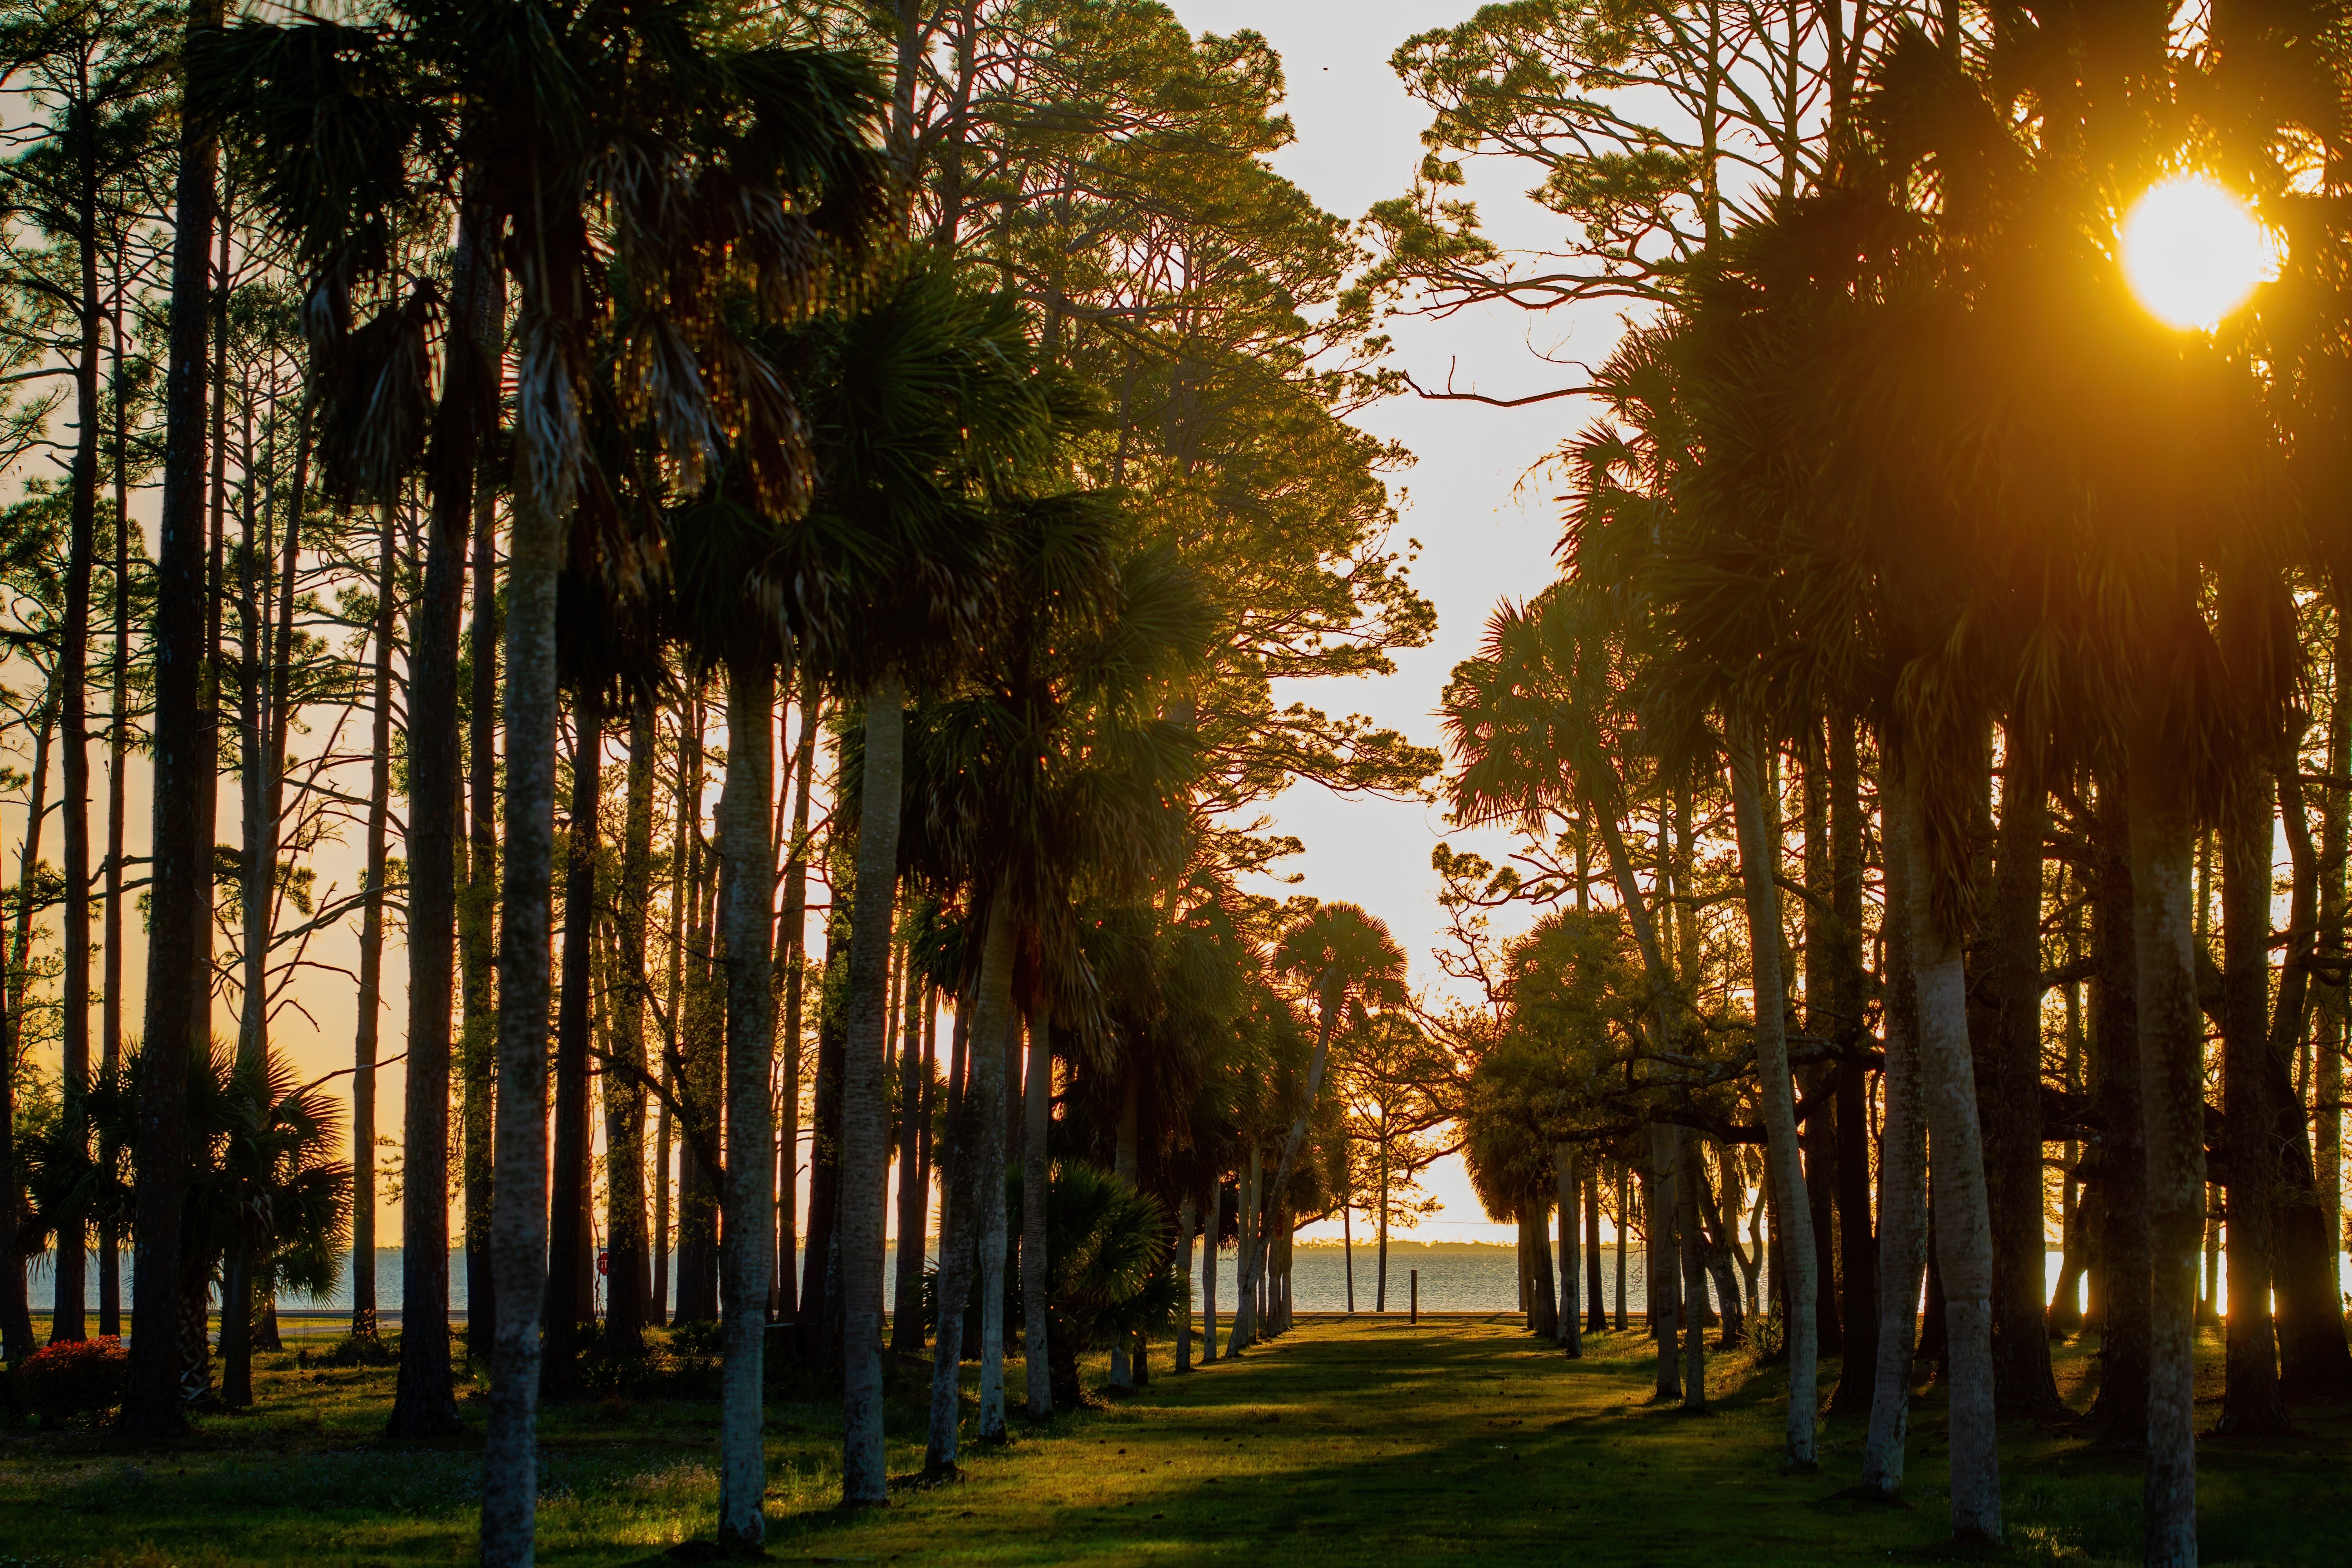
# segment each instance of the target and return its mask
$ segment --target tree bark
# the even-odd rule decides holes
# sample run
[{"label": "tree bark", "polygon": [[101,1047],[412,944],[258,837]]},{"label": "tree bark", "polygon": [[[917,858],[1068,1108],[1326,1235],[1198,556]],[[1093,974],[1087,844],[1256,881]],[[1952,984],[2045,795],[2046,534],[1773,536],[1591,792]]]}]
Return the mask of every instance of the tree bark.
[{"label": "tree bark", "polygon": [[566,860],[561,983],[557,1003],[553,1133],[546,1312],[541,1368],[544,1397],[569,1398],[576,1390],[581,1322],[593,1309],[579,1293],[584,1250],[581,1236],[591,1199],[588,1179],[591,1132],[590,1011],[604,738],[604,693],[591,686],[579,693],[573,706],[574,734]]},{"label": "tree bark", "polygon": [[[22,1023],[34,914],[34,889],[47,812],[47,785],[58,689],[53,680],[39,705],[24,840],[20,855],[13,931],[8,932],[5,973],[0,973],[0,1190],[13,1205],[20,1189],[16,1150],[16,1066],[24,1037]],[[29,1313],[25,1265],[15,1226],[0,1225],[0,1357],[13,1363],[35,1353],[37,1347]]]},{"label": "tree bark", "polygon": [[[769,658],[754,655],[728,662],[728,769],[720,806],[728,873],[723,880],[726,967],[726,1050],[727,1140],[724,1156],[723,1337],[719,1421],[720,1475],[718,1534],[720,1544],[746,1552],[759,1550],[765,1537],[766,1475],[762,1426],[767,1303],[774,1264],[773,1132],[770,1097],[774,1031],[772,962],[773,845],[771,841],[775,669]],[[878,829],[869,810],[860,845],[869,844]],[[872,1261],[874,1294],[878,1298],[879,1241]],[[891,758],[869,756],[869,766],[887,766]],[[871,1314],[864,1321],[869,1339],[878,1326]]]},{"label": "tree bark", "polygon": [[905,696],[902,679],[894,671],[878,679],[866,697],[863,792],[859,808],[856,902],[850,948],[843,1097],[839,1244],[844,1297],[845,1430],[843,1502],[855,1508],[887,1502],[881,1354],[885,1239],[889,1159],[889,958],[894,919],[904,777]]},{"label": "tree bark", "polygon": [[[1024,1102],[1026,1131],[1024,1168],[1022,1263],[1025,1324],[1024,1358],[1029,1415],[1034,1419],[1048,1419],[1054,1413],[1050,1384],[1049,1324],[1050,1269],[1047,1233],[1050,1174],[1048,1142],[1051,1126],[1052,1057],[1051,999],[1040,1001],[1032,1017]],[[1178,1371],[1189,1370],[1190,1303],[1177,1352]],[[1185,1233],[1181,1247],[1189,1263],[1190,1237]]]},{"label": "tree bark", "polygon": [[1680,1130],[1681,1159],[1678,1220],[1683,1240],[1682,1249],[1684,1348],[1683,1409],[1699,1413],[1706,1410],[1705,1308],[1706,1304],[1706,1282],[1703,1259],[1697,1194],[1704,1177],[1696,1137],[1687,1130]]},{"label": "tree bark", "polygon": [[783,868],[782,908],[778,921],[777,949],[783,969],[781,1052],[783,1059],[782,1124],[779,1137],[779,1180],[778,1262],[775,1289],[781,1312],[795,1316],[800,1294],[796,1252],[799,1224],[797,1194],[807,882],[810,798],[815,740],[823,701],[814,678],[803,675],[801,694],[801,724],[793,759],[794,805]]},{"label": "tree bark", "polygon": [[1918,1052],[1918,997],[1910,920],[1915,870],[1903,837],[1889,831],[1885,841],[1885,1063],[1883,1080],[1884,1119],[1881,1135],[1877,1328],[1874,1381],[1864,1448],[1862,1485],[1885,1498],[1898,1495],[1904,1478],[1917,1307],[1927,1254],[1927,1135]]},{"label": "tree bark", "polygon": [[2184,772],[2154,724],[2141,723],[2129,753],[2129,840],[2131,856],[2152,1286],[2144,1512],[2144,1561],[2153,1568],[2191,1568],[2197,1563],[2193,1356],[2198,1254],[2205,1201],[2203,1027],[2193,963],[2191,864],[2194,836]]},{"label": "tree bark", "polygon": [[2134,910],[2136,903],[2125,781],[2115,773],[2103,773],[2098,780],[2092,846],[2097,858],[2094,893],[2093,1069],[2104,1137],[2092,1184],[2101,1216],[2094,1291],[2101,1341],[2099,1386],[2091,1416],[2106,1445],[2137,1450],[2147,1441],[2151,1317],[2151,1258],[2138,1016],[2139,996]]},{"label": "tree bark", "polygon": [[470,1356],[486,1359],[495,1333],[495,1296],[490,1240],[494,1157],[494,1088],[499,1026],[496,961],[500,845],[497,810],[497,738],[499,659],[494,489],[487,482],[477,485],[473,513],[467,783],[470,798],[467,880],[458,911],[463,986],[463,1026],[457,1049],[460,1096],[463,1232],[467,1273],[467,1347]]},{"label": "tree bark", "polygon": [[1815,1411],[1818,1394],[1818,1360],[1815,1332],[1815,1238],[1801,1175],[1794,1100],[1788,1058],[1785,997],[1781,979],[1779,900],[1773,877],[1779,837],[1762,786],[1760,746],[1751,726],[1741,725],[1731,750],[1731,776],[1753,964],[1755,997],[1757,1060],[1775,1190],[1776,1219],[1785,1255],[1791,1305],[1786,1331],[1790,1358],[1785,1460],[1792,1468],[1811,1469],[1818,1465]]},{"label": "tree bark", "polygon": [[548,511],[528,470],[518,473],[510,532],[504,707],[507,737],[504,886],[499,942],[499,1019],[492,1237],[496,1323],[483,1486],[482,1559],[486,1568],[527,1568],[532,1560],[538,1468],[536,1434],[548,1251],[548,1037],[558,691],[554,646],[556,586],[569,521]]},{"label": "tree bark", "polygon": [[2227,1258],[2230,1309],[2225,1335],[2225,1389],[2217,1431],[2232,1435],[2273,1435],[2289,1429],[2280,1386],[2272,1308],[2273,1196],[2278,1186],[2278,1155],[2273,1134],[2276,1111],[2268,1102],[2269,1079],[2273,819],[2268,777],[2258,758],[2242,762],[2225,813],[2221,837],[2223,928],[2221,1085],[2227,1138]]},{"label": "tree bark", "polygon": [[1901,835],[1900,854],[1911,869],[1906,909],[1917,999],[1918,1049],[1922,1098],[1935,1152],[1936,1244],[1945,1310],[1950,1369],[1950,1514],[1955,1538],[2000,1541],[2001,1522],[1991,1342],[1992,1246],[1968,1021],[1961,933],[1944,928],[1934,910],[1924,807],[1916,763],[1906,757],[1883,785],[1891,795],[1889,836]]},{"label": "tree bark", "polygon": [[1590,1302],[1586,1331],[1596,1334],[1608,1331],[1609,1324],[1603,1295],[1602,1250],[1600,1229],[1600,1171],[1597,1161],[1585,1192],[1585,1258],[1587,1290]]},{"label": "tree bark", "polygon": [[[355,1337],[374,1337],[376,1304],[373,1264],[376,1197],[374,1158],[377,1114],[376,1071],[381,1027],[387,837],[391,795],[392,669],[395,619],[395,538],[391,507],[382,510],[376,584],[377,609],[371,694],[372,712],[369,795],[365,830],[365,889],[362,908],[352,1092],[352,1331]],[[268,1037],[260,1008],[248,1006],[247,1038],[240,1041],[240,1057],[252,1052],[252,1065],[258,1067]],[[247,942],[267,942],[268,916],[247,905]],[[249,871],[247,899],[268,899],[267,871]],[[248,968],[249,987],[267,984],[262,966]],[[411,990],[415,990],[416,955],[411,954]],[[428,612],[419,605],[419,630]]]},{"label": "tree bark", "polygon": [[646,1058],[644,1023],[648,997],[646,926],[651,906],[651,860],[656,717],[651,692],[637,688],[629,694],[629,732],[620,877],[615,922],[619,961],[611,999],[613,1047],[619,1068],[603,1074],[607,1128],[607,1305],[603,1350],[609,1356],[642,1355],[649,1268],[644,1185]]},{"label": "tree bark", "polygon": [[1581,1357],[1579,1288],[1580,1261],[1576,1246],[1579,1228],[1579,1175],[1577,1145],[1562,1142],[1554,1146],[1559,1283],[1557,1319],[1557,1339],[1570,1360]]},{"label": "tree bark", "polygon": [[1197,1223],[1196,1197],[1187,1190],[1180,1200],[1177,1223],[1178,1250],[1177,1266],[1186,1287],[1186,1303],[1180,1322],[1174,1352],[1175,1371],[1181,1374],[1193,1371],[1192,1347],[1194,1330],[1193,1305],[1192,1289],[1194,1235]]},{"label": "tree bark", "polygon": [[[992,896],[981,937],[982,958],[965,1024],[965,1007],[959,1007],[959,1037],[970,1033],[973,1084],[968,1091],[958,1091],[961,1072],[950,1072],[950,1143],[937,1293],[938,1311],[925,1473],[935,1478],[959,1474],[963,1317],[983,1241],[974,1236],[982,1229],[980,1173],[989,1159],[981,1103],[991,1055],[1001,1064],[999,1044],[1012,1010],[1011,989],[1015,935],[1011,896],[1002,888]],[[1002,1234],[998,1241],[1001,1274]]]},{"label": "tree bark", "polygon": [[[1843,1358],[1838,1388],[1832,1395],[1830,1410],[1866,1413],[1874,1398],[1879,1349],[1877,1247],[1872,1223],[1871,1185],[1872,1156],[1867,1065],[1849,1056],[1837,1063],[1835,1118]],[[1838,712],[1831,718],[1827,752],[1832,953],[1831,1015],[1841,1042],[1860,1039],[1870,989],[1862,957],[1864,888],[1864,822],[1855,723],[1851,714]]]},{"label": "tree bark", "polygon": [[2054,1381],[2044,1311],[2046,1281],[2042,1096],[2042,892],[2048,806],[2038,737],[2013,715],[2008,729],[1991,920],[1994,1021],[1981,1055],[1987,1058],[1986,1178],[1992,1236],[1994,1394],[2002,1414],[2049,1415],[2065,1411]]},{"label": "tree bark", "polygon": [[[191,1052],[207,1048],[197,1016],[209,993],[199,944],[209,914],[210,825],[198,810],[208,798],[212,758],[200,709],[205,613],[205,485],[209,255],[215,216],[216,140],[200,117],[185,116],[180,132],[166,353],[165,435],[152,633],[153,689],[151,918],[140,1097],[134,1230],[133,1320],[152,1326],[133,1335],[120,1426],[127,1436],[143,1440],[184,1433],[178,1335],[154,1327],[178,1322],[184,1258],[182,1218],[189,1178],[187,1118]],[[191,0],[186,34],[192,43],[220,28],[222,0]]]}]

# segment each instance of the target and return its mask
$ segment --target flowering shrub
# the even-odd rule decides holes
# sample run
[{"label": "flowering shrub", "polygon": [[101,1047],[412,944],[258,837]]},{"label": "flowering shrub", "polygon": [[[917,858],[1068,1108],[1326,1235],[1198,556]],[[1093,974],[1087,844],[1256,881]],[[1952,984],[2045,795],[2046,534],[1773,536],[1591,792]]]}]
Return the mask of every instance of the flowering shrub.
[{"label": "flowering shrub", "polygon": [[118,1335],[48,1345],[21,1363],[13,1373],[18,1404],[50,1423],[79,1413],[110,1409],[121,1403],[127,1376],[128,1356]]}]

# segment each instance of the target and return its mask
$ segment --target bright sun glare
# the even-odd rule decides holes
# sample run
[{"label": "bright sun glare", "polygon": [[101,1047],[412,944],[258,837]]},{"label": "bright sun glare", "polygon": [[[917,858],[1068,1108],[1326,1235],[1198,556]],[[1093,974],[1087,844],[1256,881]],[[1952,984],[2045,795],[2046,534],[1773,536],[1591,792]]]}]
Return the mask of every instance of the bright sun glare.
[{"label": "bright sun glare", "polygon": [[2182,174],[2148,189],[2126,215],[2120,231],[2122,262],[2126,278],[2141,303],[2157,318],[2177,328],[2211,329],[2246,300],[2256,286],[2276,276],[2279,260],[2275,238],[2243,203],[2207,177]]}]

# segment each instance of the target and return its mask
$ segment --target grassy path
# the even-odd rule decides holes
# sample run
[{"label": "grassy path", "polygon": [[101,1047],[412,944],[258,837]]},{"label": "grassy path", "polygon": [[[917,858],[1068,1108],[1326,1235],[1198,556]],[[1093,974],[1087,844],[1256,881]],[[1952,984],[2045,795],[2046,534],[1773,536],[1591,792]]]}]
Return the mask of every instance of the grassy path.
[{"label": "grassy path", "polygon": [[[771,1404],[772,1557],[780,1562],[1108,1564],[1213,1562],[1383,1568],[1412,1563],[1749,1564],[1942,1561],[1941,1401],[1928,1395],[1916,1414],[1908,1510],[1840,1499],[1859,1468],[1859,1423],[1829,1424],[1821,1476],[1780,1475],[1778,1379],[1736,1360],[1717,1362],[1714,1413],[1701,1418],[1649,1407],[1650,1347],[1638,1334],[1601,1336],[1573,1363],[1500,1319],[1310,1322],[1239,1363],[1178,1378],[971,1457],[966,1480],[942,1488],[898,1487],[888,1510],[847,1517],[836,1512],[838,1418],[815,1393]],[[208,1417],[198,1439],[167,1453],[132,1451],[99,1430],[0,1439],[0,1568],[456,1563],[471,1559],[479,1437],[437,1448],[392,1447],[375,1438],[391,1392],[386,1371],[298,1369],[290,1360],[265,1372],[256,1414]],[[657,1563],[670,1544],[708,1531],[715,1497],[712,1408],[700,1401],[638,1400],[559,1406],[548,1421],[541,1561],[552,1564]],[[2257,1447],[2207,1441],[2201,1456],[2206,1563],[2314,1564],[2351,1561],[2352,1476],[2343,1413],[2304,1411],[2301,1436]],[[2131,1458],[2100,1456],[2062,1429],[2003,1432],[2011,1562],[2119,1563],[2137,1559],[2138,1470]],[[899,1368],[890,1428],[893,1473],[919,1468],[921,1366]],[[2087,1357],[2070,1349],[2063,1371],[2079,1405]]]}]

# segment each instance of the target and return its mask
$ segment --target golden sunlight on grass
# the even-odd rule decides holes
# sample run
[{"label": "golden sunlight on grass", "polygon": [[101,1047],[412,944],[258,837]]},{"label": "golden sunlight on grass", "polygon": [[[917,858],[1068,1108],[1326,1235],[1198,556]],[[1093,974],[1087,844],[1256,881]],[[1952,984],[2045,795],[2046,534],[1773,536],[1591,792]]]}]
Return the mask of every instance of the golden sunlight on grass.
[{"label": "golden sunlight on grass", "polygon": [[2276,275],[2279,261],[2277,239],[2244,203],[2205,175],[2178,175],[2147,191],[2125,216],[2119,234],[2122,266],[2136,296],[2151,314],[2175,328],[2210,330],[2245,301],[2255,287]]}]

